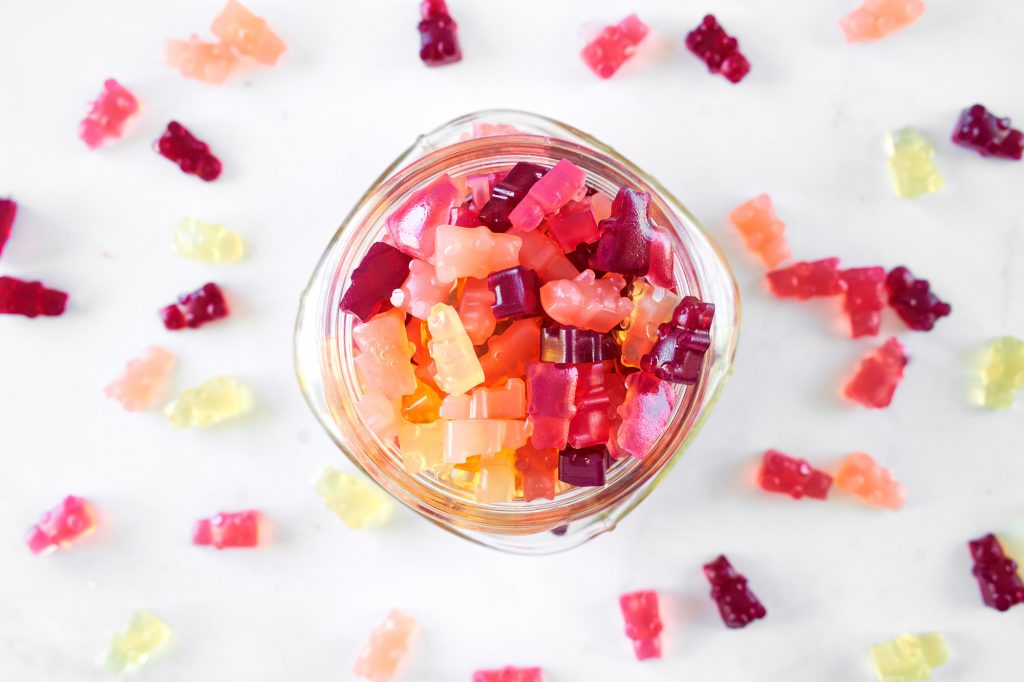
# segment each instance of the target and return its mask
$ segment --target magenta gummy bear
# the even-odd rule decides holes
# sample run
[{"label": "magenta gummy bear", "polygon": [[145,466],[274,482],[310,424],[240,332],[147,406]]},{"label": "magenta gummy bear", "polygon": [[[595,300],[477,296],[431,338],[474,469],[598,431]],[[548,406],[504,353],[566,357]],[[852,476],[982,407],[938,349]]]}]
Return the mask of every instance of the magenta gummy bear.
[{"label": "magenta gummy bear", "polygon": [[14,200],[8,199],[0,199],[0,255],[2,255],[5,246],[11,234],[17,211],[17,204]]},{"label": "magenta gummy bear", "polygon": [[360,263],[353,271],[349,285],[343,295],[340,305],[341,310],[355,315],[364,323],[378,313],[391,308],[390,296],[394,290],[400,288],[409,274],[409,266],[413,258],[385,242],[375,242],[370,247]]},{"label": "magenta gummy bear", "polygon": [[1018,565],[1014,560],[1006,556],[997,538],[992,533],[969,542],[969,548],[974,564],[972,571],[977,581],[985,604],[999,611],[1005,611],[1017,604],[1024,602],[1024,583],[1018,573]]},{"label": "magenta gummy bear", "polygon": [[541,339],[541,361],[564,364],[579,364],[594,363],[619,357],[620,347],[611,334],[565,325],[552,324],[543,327]]},{"label": "magenta gummy bear", "polygon": [[95,528],[95,513],[90,502],[77,496],[67,496],[57,506],[43,514],[39,522],[28,531],[26,541],[30,550],[35,554],[41,554],[65,547],[75,540],[91,531]]},{"label": "magenta gummy bear", "polygon": [[641,371],[630,374],[625,381],[626,395],[624,400],[617,410],[621,420],[616,433],[616,442],[617,450],[643,460],[652,450],[655,443],[666,431],[675,404],[676,396],[670,384],[647,372]]},{"label": "magenta gummy bear", "polygon": [[459,62],[462,56],[457,34],[457,24],[450,15],[444,0],[424,0],[421,4],[421,20],[418,27],[421,37],[420,59],[428,66],[439,66]]},{"label": "magenta gummy bear", "polygon": [[614,75],[624,63],[634,55],[636,48],[648,33],[648,27],[635,14],[631,14],[616,25],[607,26],[589,43],[581,50],[581,57],[592,71],[600,78],[607,79]]},{"label": "magenta gummy bear", "polygon": [[687,35],[685,43],[688,49],[704,61],[711,73],[720,73],[732,83],[739,83],[750,70],[750,63],[740,51],[738,41],[726,33],[714,16],[709,14],[705,16],[701,24]]},{"label": "magenta gummy bear", "polygon": [[601,362],[586,364],[576,365],[578,372],[578,380],[575,396],[576,414],[569,423],[568,444],[577,449],[608,443],[611,419],[609,412],[611,400],[606,383],[606,377],[610,370]]},{"label": "magenta gummy bear", "polygon": [[478,670],[473,673],[472,682],[544,682],[544,676],[541,668],[537,667],[521,668],[510,666],[503,667],[505,668],[490,670]]},{"label": "magenta gummy bear", "polygon": [[158,140],[156,144],[157,151],[166,158],[176,163],[184,173],[196,175],[204,181],[213,181],[220,176],[222,169],[221,161],[212,154],[208,144],[196,138],[187,128],[175,121],[171,121],[163,134]]},{"label": "magenta gummy bear", "polygon": [[509,215],[533,186],[546,172],[545,168],[536,164],[525,162],[518,162],[502,180],[495,185],[487,202],[480,208],[479,215],[480,222],[495,232],[504,232],[511,228],[512,224],[509,219]]},{"label": "magenta gummy bear", "polygon": [[[437,226],[449,224],[452,210],[464,202],[460,192],[447,174],[442,174],[425,187],[415,192],[385,220],[385,228],[399,250],[413,257],[427,260],[433,255],[435,247],[435,234]],[[408,274],[407,270],[403,275],[403,279]]]},{"label": "magenta gummy bear", "polygon": [[558,479],[564,483],[581,487],[600,486],[605,485],[607,465],[610,459],[608,449],[604,444],[583,448],[565,448],[560,451],[558,465]]},{"label": "magenta gummy bear", "polygon": [[16,278],[4,276],[0,278],[0,314],[14,314],[34,318],[40,315],[47,316],[58,316],[64,313],[68,297],[66,292],[47,288],[39,281],[29,282]]},{"label": "magenta gummy bear", "polygon": [[509,212],[508,219],[517,231],[530,231],[536,229],[545,218],[556,213],[569,202],[582,200],[586,194],[586,175],[584,171],[566,159],[561,159],[534,184],[518,204]]},{"label": "magenta gummy bear", "polygon": [[692,296],[686,296],[677,306],[670,321],[658,326],[658,338],[651,350],[641,358],[641,369],[655,375],[661,379],[675,383],[694,384],[699,380],[706,353],[711,343],[709,331],[713,320],[715,308],[714,304],[704,302]]},{"label": "magenta gummy bear", "polygon": [[976,104],[962,111],[951,139],[956,144],[975,150],[982,156],[991,156],[1020,161],[1024,155],[1024,133],[1011,127],[1010,118],[999,118],[991,114],[982,104]]},{"label": "magenta gummy bear", "polygon": [[532,362],[526,366],[527,404],[527,413],[533,428],[531,439],[533,446],[539,449],[550,448],[562,449],[567,443],[569,424],[577,411],[574,400],[578,378],[578,372],[575,366],[563,366],[542,362]]},{"label": "magenta gummy bear", "polygon": [[488,286],[495,298],[492,308],[496,320],[513,319],[536,316],[543,313],[539,291],[540,281],[534,271],[519,265],[511,268],[491,273],[487,279]]},{"label": "magenta gummy bear", "polygon": [[620,595],[620,606],[626,625],[625,631],[627,636],[632,642],[636,658],[641,661],[661,657],[662,652],[660,635],[663,628],[660,616],[658,596],[654,590],[646,590]]},{"label": "magenta gummy bear", "polygon": [[171,330],[179,330],[186,327],[197,328],[208,322],[227,317],[229,310],[221,289],[213,282],[206,284],[196,291],[179,296],[177,303],[167,306],[160,311],[160,315],[166,329]]},{"label": "magenta gummy bear", "polygon": [[621,274],[625,276],[647,276],[652,284],[667,288],[673,288],[672,264],[673,260],[671,244],[667,234],[652,222],[650,214],[651,197],[649,193],[623,187],[613,200],[611,216],[599,224],[601,234],[589,263],[592,270]]},{"label": "magenta gummy bear", "polygon": [[844,309],[850,320],[851,337],[874,336],[878,334],[881,322],[881,311],[884,306],[884,288],[886,276],[884,268],[875,266],[843,270],[841,274],[843,281],[846,285],[846,293],[844,303]]},{"label": "magenta gummy bear", "polygon": [[104,82],[104,90],[90,106],[90,111],[79,125],[79,136],[90,149],[95,149],[102,145],[106,140],[119,138],[122,134],[125,123],[139,111],[139,103],[135,96],[113,79],[109,79]]},{"label": "magenta gummy bear", "polygon": [[766,609],[748,587],[746,578],[735,570],[723,554],[712,562],[704,565],[703,571],[711,586],[711,597],[716,602],[725,625],[730,628],[741,628],[766,615]]},{"label": "magenta gummy bear", "polygon": [[931,290],[928,280],[916,279],[906,267],[898,266],[888,273],[885,282],[889,304],[912,330],[930,331],[938,319],[947,316],[951,313],[951,306],[938,298]]}]

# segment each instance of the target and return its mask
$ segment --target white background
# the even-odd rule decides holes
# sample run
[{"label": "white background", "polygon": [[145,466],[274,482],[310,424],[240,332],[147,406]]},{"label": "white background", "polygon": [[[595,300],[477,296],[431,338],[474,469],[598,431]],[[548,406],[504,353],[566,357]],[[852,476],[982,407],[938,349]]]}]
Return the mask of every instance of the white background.
[{"label": "white background", "polygon": [[[172,625],[176,641],[138,677],[147,680],[347,680],[355,652],[388,610],[399,606],[423,625],[403,680],[468,680],[473,669],[510,663],[543,665],[552,680],[869,681],[868,645],[906,631],[942,630],[954,652],[937,681],[1002,679],[1019,673],[1024,606],[1003,615],[981,606],[965,541],[992,530],[1024,549],[1022,411],[989,414],[966,404],[969,355],[995,335],[1024,335],[1023,165],[981,158],[946,141],[961,108],[977,101],[1024,124],[1022,4],[1000,0],[932,0],[919,24],[878,44],[846,46],[836,23],[854,1],[451,1],[465,56],[463,63],[431,71],[419,64],[416,2],[251,1],[290,45],[277,70],[255,68],[219,88],[183,79],[158,60],[163,39],[207,32],[219,1],[4,1],[0,7],[0,188],[22,206],[0,273],[42,279],[72,293],[68,313],[59,319],[0,318],[0,680],[102,680],[93,660],[136,608],[150,607]],[[564,555],[526,559],[477,548],[402,510],[382,532],[352,533],[322,507],[308,480],[325,463],[348,469],[301,400],[291,367],[292,324],[300,290],[340,219],[379,172],[420,133],[462,113],[494,106],[532,109],[593,132],[664,182],[718,237],[735,268],[744,296],[744,328],[734,377],[702,435],[670,477],[617,531]],[[914,355],[892,408],[876,413],[844,403],[836,391],[860,356],[879,341],[845,339],[833,300],[803,304],[771,300],[761,285],[762,271],[725,220],[731,207],[764,190],[772,194],[797,258],[841,256],[848,265],[907,264],[953,304],[954,314],[929,334],[907,332],[889,312],[883,333],[899,333]],[[225,372],[241,377],[259,396],[251,417],[207,431],[174,431],[159,413],[127,414],[101,391],[144,346],[157,343],[179,355],[173,392]],[[901,513],[871,510],[838,496],[825,504],[762,494],[748,483],[752,465],[769,446],[830,466],[852,450],[868,450],[906,484],[910,499]],[[911,123],[932,138],[947,187],[937,195],[899,202],[888,189],[883,132]],[[70,491],[89,497],[102,512],[100,532],[69,551],[36,558],[23,546],[23,530]],[[639,57],[608,82],[593,77],[577,56],[587,26],[616,21],[635,9],[653,30]],[[77,122],[110,75],[145,101],[145,113],[128,138],[92,154],[75,137]],[[767,619],[739,632],[726,630],[713,607],[699,567],[720,552],[727,553],[768,607]],[[167,247],[176,220],[189,214],[242,231],[252,251],[241,265],[211,266],[176,258]],[[190,525],[198,517],[245,507],[259,507],[275,524],[272,541],[258,550],[218,552],[189,545]],[[739,87],[711,75],[680,43],[706,11],[715,11],[749,57],[754,70]],[[665,659],[638,665],[622,632],[617,596],[639,588],[658,588],[666,601]],[[225,163],[223,177],[210,185],[183,174],[149,147],[172,117],[209,142]],[[166,333],[156,309],[212,278],[222,284],[233,302],[232,318],[195,332]]]}]

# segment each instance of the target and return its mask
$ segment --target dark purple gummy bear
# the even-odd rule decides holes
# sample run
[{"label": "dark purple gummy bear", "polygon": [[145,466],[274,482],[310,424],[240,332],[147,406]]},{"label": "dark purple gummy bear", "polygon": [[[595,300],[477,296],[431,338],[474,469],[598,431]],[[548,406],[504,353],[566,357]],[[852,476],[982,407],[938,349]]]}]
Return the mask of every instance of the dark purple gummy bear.
[{"label": "dark purple gummy bear", "polygon": [[450,15],[444,0],[424,0],[421,4],[421,20],[418,27],[421,37],[420,59],[428,66],[439,66],[454,63],[460,61],[462,56],[457,34],[457,24]]},{"label": "dark purple gummy bear", "polygon": [[1,255],[11,233],[17,210],[17,203],[10,199],[0,199],[0,253]]},{"label": "dark purple gummy bear", "polygon": [[931,292],[928,280],[915,278],[906,266],[898,266],[888,273],[885,282],[889,304],[912,330],[930,331],[938,319],[947,316],[951,313],[951,306],[941,300]]},{"label": "dark purple gummy bear", "polygon": [[610,457],[606,445],[596,445],[589,447],[577,449],[573,448],[566,448],[560,451],[559,456],[558,476],[559,480],[570,485],[583,486],[604,486],[606,470]]},{"label": "dark purple gummy bear", "polygon": [[999,611],[1004,611],[1017,604],[1024,602],[1024,583],[1018,573],[1017,562],[1006,556],[997,538],[992,533],[977,539],[969,542],[969,548],[974,564],[972,571],[978,582],[982,597],[985,604]]},{"label": "dark purple gummy bear", "polygon": [[65,310],[68,294],[58,290],[46,288],[43,284],[37,281],[29,282],[14,277],[0,277],[0,314],[14,314],[34,318],[40,315],[47,316],[60,316]]},{"label": "dark purple gummy bear", "polygon": [[[591,268],[590,261],[597,247],[597,242],[592,243],[581,243],[573,250],[565,254],[567,258],[579,272]],[[601,278],[606,273],[598,270],[594,270],[596,278]]]},{"label": "dark purple gummy bear", "polygon": [[385,242],[376,242],[370,247],[360,263],[352,273],[351,281],[341,300],[340,309],[353,314],[364,322],[380,312],[391,308],[390,297],[394,290],[400,288],[409,274],[409,266],[413,258]]},{"label": "dark purple gummy bear", "polygon": [[991,114],[982,104],[976,104],[962,111],[951,139],[956,144],[973,149],[983,156],[992,156],[1016,160],[1021,160],[1024,155],[1024,133],[1011,127],[1010,118],[999,118]]},{"label": "dark purple gummy bear", "polygon": [[179,330],[185,328],[197,328],[209,322],[227,317],[229,311],[221,289],[216,284],[211,282],[193,292],[179,296],[177,303],[169,305],[160,311],[160,315],[165,327],[169,330]]},{"label": "dark purple gummy bear", "polygon": [[658,338],[650,352],[641,358],[641,369],[651,373],[663,380],[676,383],[695,384],[699,379],[704,363],[704,358],[711,342],[709,331],[714,315],[714,304],[703,302],[692,296],[686,296],[674,311],[672,319],[658,327]]},{"label": "dark purple gummy bear", "polygon": [[479,213],[479,221],[495,232],[504,232],[511,228],[511,223],[507,217],[532,187],[548,170],[543,167],[529,162],[518,162],[509,172],[502,181],[496,184],[491,193],[490,199],[484,204]]},{"label": "dark purple gummy bear", "polygon": [[593,271],[610,272],[628,276],[646,276],[656,286],[673,287],[672,262],[672,247],[666,234],[652,222],[650,213],[652,196],[648,193],[624,187],[620,189],[612,204],[610,217],[599,223],[600,235],[588,264]]},{"label": "dark purple gummy bear", "polygon": [[728,628],[741,628],[766,615],[766,609],[748,587],[746,578],[734,569],[723,554],[712,562],[704,565],[703,571],[711,586],[711,596],[717,604],[722,618]]},{"label": "dark purple gummy bear", "polygon": [[175,121],[171,121],[168,125],[166,130],[158,140],[156,146],[158,152],[163,156],[176,163],[183,172],[196,175],[205,181],[213,181],[221,174],[222,166],[218,158],[211,153],[208,144],[196,138],[187,128]]},{"label": "dark purple gummy bear", "polygon": [[720,73],[732,83],[738,83],[750,70],[749,62],[739,49],[738,41],[726,33],[714,16],[709,14],[705,16],[701,24],[687,35],[685,43],[688,49],[704,61],[711,73]]},{"label": "dark purple gummy bear", "polygon": [[536,316],[543,313],[539,292],[540,281],[535,272],[522,266],[518,266],[492,273],[487,278],[488,288],[496,295],[492,309],[496,320],[513,319]]},{"label": "dark purple gummy bear", "polygon": [[586,364],[616,359],[620,353],[620,347],[610,333],[605,333],[564,325],[552,324],[542,328],[541,341],[541,361],[562,364]]}]

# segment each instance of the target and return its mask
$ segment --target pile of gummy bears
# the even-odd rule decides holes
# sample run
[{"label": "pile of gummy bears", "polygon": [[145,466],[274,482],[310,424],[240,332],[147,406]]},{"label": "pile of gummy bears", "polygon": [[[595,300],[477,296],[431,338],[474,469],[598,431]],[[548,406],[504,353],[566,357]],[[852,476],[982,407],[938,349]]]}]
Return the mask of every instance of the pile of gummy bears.
[{"label": "pile of gummy bears", "polygon": [[[645,459],[669,424],[682,391],[700,380],[711,341],[715,302],[675,294],[672,242],[650,216],[651,195],[626,186],[610,197],[587,186],[583,170],[564,158],[550,168],[523,161],[503,173],[473,175],[458,183],[444,174],[392,211],[386,220],[387,237],[369,247],[346,287],[340,307],[355,319],[352,336],[363,394],[357,406],[369,429],[398,447],[406,470],[436,475],[485,505],[551,499],[572,488],[604,486],[610,468],[625,458]],[[737,206],[728,218],[766,268],[766,289],[781,299],[834,298],[853,338],[878,336],[886,306],[912,331],[929,331],[953,310],[904,265],[841,267],[837,256],[791,263],[783,225],[767,194]],[[764,491],[824,501],[834,487],[868,505],[898,511],[908,491],[868,453],[850,453],[829,472],[798,458],[767,448],[759,465],[758,484]],[[215,85],[226,82],[244,58],[272,68],[286,51],[285,41],[237,0],[229,0],[210,28],[218,42],[169,40],[164,60],[184,76]],[[235,378],[220,375],[184,392],[163,408],[169,422],[177,428],[205,428],[244,414],[254,405],[251,390]],[[841,390],[846,398],[869,409],[889,407],[911,359],[907,345],[891,337],[862,359]],[[392,506],[384,493],[363,479],[327,467],[313,482],[325,505],[353,530],[385,524]],[[904,634],[873,646],[869,654],[879,681],[925,680],[950,654],[941,633]],[[937,192],[943,185],[929,140],[910,127],[891,132],[886,138],[893,191],[901,199]],[[1002,612],[1024,601],[1024,580],[994,534],[967,543],[984,605]],[[145,349],[105,391],[129,412],[156,407],[177,361],[172,353],[156,346]],[[987,347],[976,401],[987,408],[1009,408],[1024,385],[1024,340],[1004,336]],[[977,103],[964,109],[951,134],[952,142],[987,157],[1022,160],[1024,134]],[[414,619],[396,609],[372,632],[352,671],[375,682],[395,679],[416,627]],[[42,554],[69,547],[96,528],[97,512],[87,499],[70,494],[29,529],[26,540],[31,553]],[[135,95],[111,78],[80,124],[79,137],[91,150],[124,137],[141,107]],[[768,611],[724,555],[702,567],[725,627],[741,628],[766,617]],[[131,616],[127,628],[115,634],[102,663],[114,674],[137,670],[172,637],[168,625],[144,609]],[[867,0],[839,23],[848,43],[876,40],[912,25],[926,10],[921,0]],[[178,224],[171,247],[178,256],[213,263],[237,263],[246,253],[242,236],[223,226],[188,217]],[[751,71],[752,63],[713,15],[708,15],[682,41],[711,71],[738,85]],[[650,30],[635,14],[600,31],[581,51],[582,60],[600,79],[612,78],[633,55]],[[658,592],[646,589],[619,597],[626,632],[638,660],[660,658],[662,625]],[[167,331],[194,329],[230,317],[228,298],[217,283],[207,282],[157,312]],[[258,510],[241,510],[199,519],[193,527],[193,544],[221,549],[260,546],[262,517]],[[458,27],[443,0],[422,0],[420,60],[431,68],[461,61]],[[173,119],[155,145],[156,152],[207,183],[217,180],[223,167],[209,145]],[[34,317],[64,315],[70,296],[43,284],[0,275],[0,314]],[[542,669],[506,667],[474,672],[473,682],[540,682]],[[0,253],[15,233],[16,201],[0,201]]]}]

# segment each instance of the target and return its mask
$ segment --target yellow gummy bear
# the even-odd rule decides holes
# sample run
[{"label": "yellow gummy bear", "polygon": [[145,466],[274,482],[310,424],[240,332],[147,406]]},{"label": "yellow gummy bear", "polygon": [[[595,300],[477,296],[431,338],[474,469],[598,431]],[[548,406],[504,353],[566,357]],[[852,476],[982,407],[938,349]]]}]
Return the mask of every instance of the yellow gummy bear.
[{"label": "yellow gummy bear", "polygon": [[924,136],[910,126],[887,134],[886,147],[889,154],[888,166],[890,171],[893,189],[898,198],[912,198],[923,194],[935,192],[942,188],[944,182],[934,163],[934,149]]},{"label": "yellow gummy bear", "polygon": [[485,379],[483,370],[470,339],[456,311],[452,306],[439,302],[432,307],[427,322],[431,338],[428,344],[428,350],[436,366],[436,380],[439,387],[447,394],[462,394],[482,383]]},{"label": "yellow gummy bear", "polygon": [[244,244],[240,235],[222,225],[207,222],[192,218],[183,218],[177,225],[172,245],[173,252],[182,257],[213,263],[235,263],[244,256]]},{"label": "yellow gummy bear", "polygon": [[357,530],[379,526],[386,522],[391,512],[392,505],[386,494],[374,485],[354,475],[343,473],[330,467],[325,467],[314,481],[315,490],[323,499],[327,508],[334,512],[350,529]]},{"label": "yellow gummy bear", "polygon": [[996,409],[1003,409],[1011,407],[1018,391],[1024,388],[1024,341],[1008,336],[995,339],[985,351],[980,377],[983,385],[978,397],[978,402],[983,406]]},{"label": "yellow gummy bear", "polygon": [[180,396],[165,408],[165,413],[173,425],[179,428],[187,428],[191,427],[204,428],[243,414],[252,408],[253,398],[248,388],[238,380],[227,376],[221,376],[210,380],[196,387],[185,390]]},{"label": "yellow gummy bear", "polygon": [[152,654],[170,639],[171,631],[161,619],[149,611],[138,611],[132,615],[128,627],[114,635],[110,648],[102,659],[102,665],[112,674],[116,675],[136,670],[146,662]]},{"label": "yellow gummy bear", "polygon": [[933,669],[948,660],[949,652],[943,636],[937,632],[918,635],[904,634],[894,639],[873,646],[869,652],[876,675],[881,682],[912,682],[929,679]]}]

